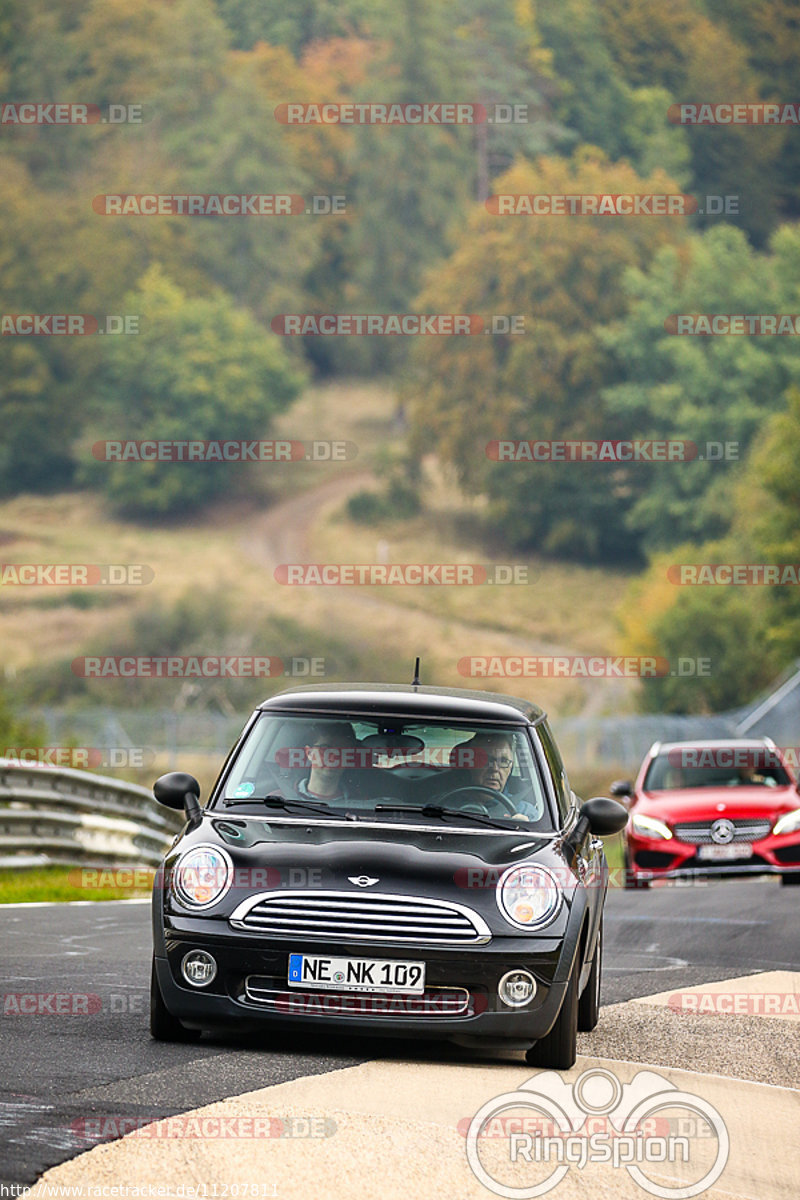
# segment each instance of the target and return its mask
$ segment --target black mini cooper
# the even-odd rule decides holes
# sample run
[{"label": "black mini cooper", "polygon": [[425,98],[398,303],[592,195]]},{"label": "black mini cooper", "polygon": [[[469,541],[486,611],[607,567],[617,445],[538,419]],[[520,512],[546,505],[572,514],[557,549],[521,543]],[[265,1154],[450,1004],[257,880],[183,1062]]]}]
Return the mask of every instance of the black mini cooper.
[{"label": "black mini cooper", "polygon": [[258,707],[226,761],[206,807],[200,808],[198,782],[180,771],[160,777],[153,790],[160,803],[186,811],[187,822],[157,872],[153,895],[152,1036],[165,1040],[191,1040],[204,1028],[292,1028],[450,1039],[461,1043],[525,1048],[529,1064],[565,1070],[575,1062],[577,1030],[592,1030],[598,1019],[602,949],[602,914],[609,874],[600,838],[620,832],[628,815],[617,801],[598,797],[579,806],[542,710],[527,701],[488,693],[417,686],[327,685],[290,689]]}]

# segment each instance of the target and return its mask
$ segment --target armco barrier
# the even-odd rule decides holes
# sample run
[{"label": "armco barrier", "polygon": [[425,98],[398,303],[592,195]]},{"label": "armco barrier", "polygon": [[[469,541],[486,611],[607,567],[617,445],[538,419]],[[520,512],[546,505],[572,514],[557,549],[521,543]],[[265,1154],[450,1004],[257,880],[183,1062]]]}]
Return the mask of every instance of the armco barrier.
[{"label": "armco barrier", "polygon": [[158,804],[150,792],[138,785],[75,769],[23,764],[0,757],[0,867],[55,864],[93,866],[151,866],[157,864],[185,819]]}]

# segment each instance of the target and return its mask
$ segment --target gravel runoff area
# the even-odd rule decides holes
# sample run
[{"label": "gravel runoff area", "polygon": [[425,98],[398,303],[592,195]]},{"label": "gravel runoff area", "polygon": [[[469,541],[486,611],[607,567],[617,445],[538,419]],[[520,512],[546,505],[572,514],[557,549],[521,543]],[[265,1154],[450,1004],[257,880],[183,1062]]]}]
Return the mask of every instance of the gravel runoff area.
[{"label": "gravel runoff area", "polygon": [[[47,1172],[30,1191],[29,1196],[180,1200],[479,1200],[550,1181],[546,1194],[561,1200],[681,1195],[680,1188],[711,1176],[699,1194],[710,1200],[797,1200],[800,1163],[800,1021],[793,1015],[800,992],[800,973],[772,972],[693,988],[605,1007],[595,1033],[581,1036],[579,1061],[570,1072],[538,1072],[526,1066],[520,1054],[462,1064],[378,1061],[260,1089],[147,1127],[95,1148]],[[684,1135],[692,1150],[688,1163],[653,1161],[615,1121],[629,1085],[630,1106],[638,1098],[649,1108],[648,1150]],[[548,1095],[561,1107],[546,1109],[562,1131],[559,1141],[584,1162],[566,1158],[559,1166],[558,1145],[544,1161],[536,1161],[531,1130],[541,1132],[542,1098]],[[622,1157],[615,1165],[595,1154],[593,1133]],[[467,1137],[474,1117],[483,1107],[477,1142]],[[687,1099],[669,1102],[672,1088]]]}]

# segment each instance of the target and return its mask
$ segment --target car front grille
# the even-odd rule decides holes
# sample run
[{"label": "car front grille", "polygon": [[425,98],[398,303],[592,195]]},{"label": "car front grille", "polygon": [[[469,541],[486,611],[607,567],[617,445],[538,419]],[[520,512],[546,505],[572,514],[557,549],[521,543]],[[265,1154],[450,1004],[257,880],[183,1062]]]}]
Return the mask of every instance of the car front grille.
[{"label": "car front grille", "polygon": [[[714,821],[707,821],[676,824],[673,828],[674,836],[684,842],[695,845],[706,844],[714,844],[714,840],[711,835],[711,827]],[[760,840],[769,834],[771,826],[768,820],[741,819],[732,821],[734,828],[732,842],[752,842]]]},{"label": "car front grille", "polygon": [[470,909],[457,903],[391,894],[351,895],[341,892],[280,891],[253,896],[238,906],[230,918],[231,926],[238,929],[275,936],[297,937],[344,941],[407,943],[415,945],[482,945],[491,941],[491,932],[483,919]]},{"label": "car front grille", "polygon": [[244,986],[246,1000],[285,1015],[328,1017],[351,1016],[402,1019],[469,1017],[486,1008],[486,996],[472,994],[464,988],[431,988],[420,994],[376,993],[361,993],[331,990],[299,991],[275,988],[275,980],[267,977],[247,976]]}]

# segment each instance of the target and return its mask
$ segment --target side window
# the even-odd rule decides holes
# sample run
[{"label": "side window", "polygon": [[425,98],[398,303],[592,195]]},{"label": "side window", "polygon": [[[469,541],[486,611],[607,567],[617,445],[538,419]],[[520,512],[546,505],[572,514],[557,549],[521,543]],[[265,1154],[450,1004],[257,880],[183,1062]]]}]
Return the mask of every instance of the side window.
[{"label": "side window", "polygon": [[561,757],[547,723],[543,721],[537,726],[535,731],[539,738],[554,784],[559,813],[562,823],[566,820],[572,804],[571,792]]}]

